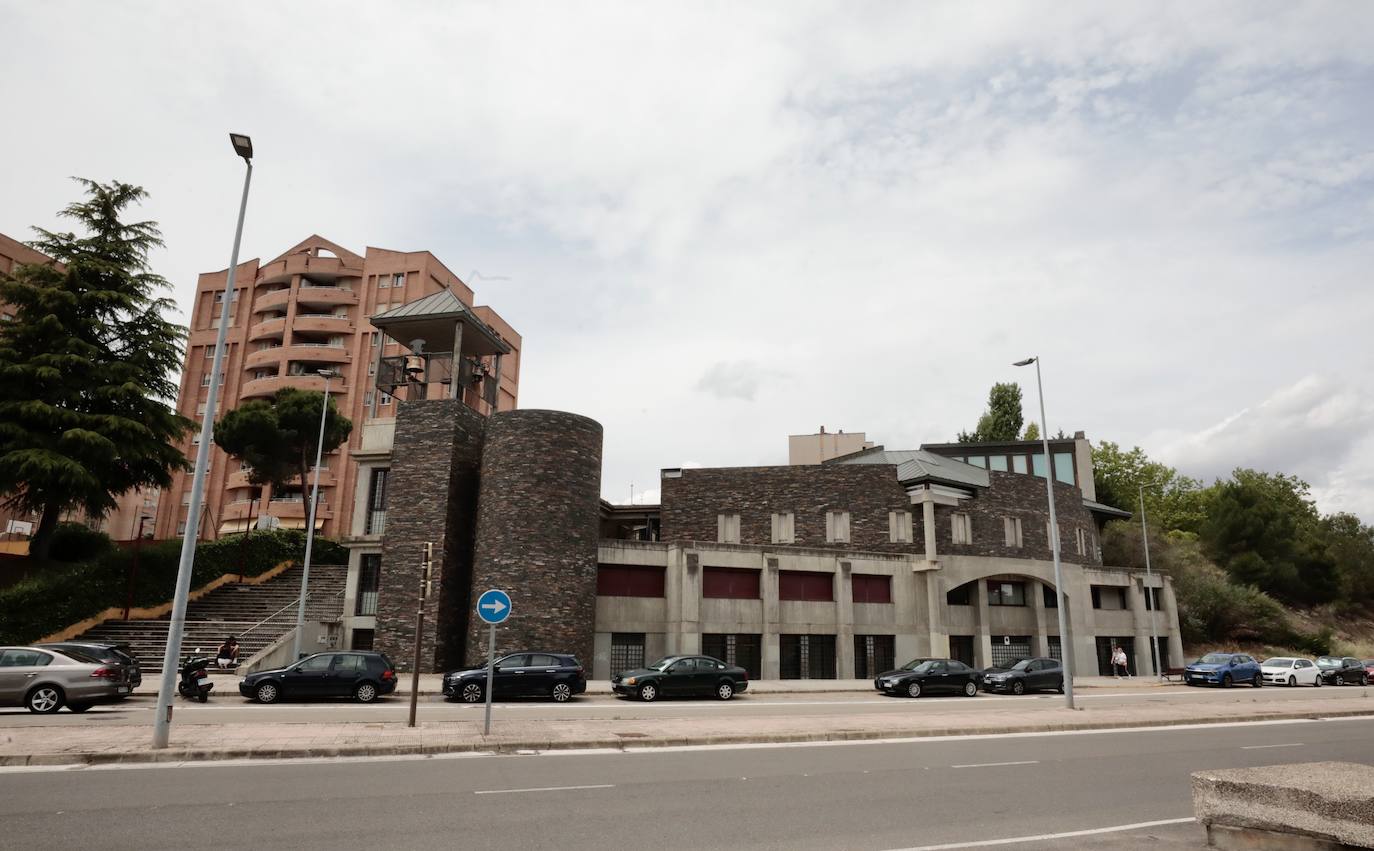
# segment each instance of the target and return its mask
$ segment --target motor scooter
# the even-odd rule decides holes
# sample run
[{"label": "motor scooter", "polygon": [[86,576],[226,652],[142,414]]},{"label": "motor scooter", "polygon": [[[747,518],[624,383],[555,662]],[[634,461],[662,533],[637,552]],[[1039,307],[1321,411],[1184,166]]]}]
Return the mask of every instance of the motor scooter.
[{"label": "motor scooter", "polygon": [[[184,660],[180,670],[180,680],[178,686],[178,691],[181,696],[188,699],[196,699],[203,703],[208,702],[209,693],[213,688],[207,669],[212,661],[208,656],[193,655]],[[201,652],[197,647],[196,654]]]}]

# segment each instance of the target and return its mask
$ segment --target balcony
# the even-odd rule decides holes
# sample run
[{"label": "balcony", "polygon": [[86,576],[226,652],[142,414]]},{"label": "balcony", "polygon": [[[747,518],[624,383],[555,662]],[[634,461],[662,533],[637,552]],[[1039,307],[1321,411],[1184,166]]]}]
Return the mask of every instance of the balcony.
[{"label": "balcony", "polygon": [[285,328],[285,317],[268,319],[251,326],[248,338],[250,342],[265,339],[282,339]]},{"label": "balcony", "polygon": [[314,305],[321,306],[350,305],[357,304],[359,300],[358,294],[352,290],[334,286],[303,285],[296,290],[296,301],[298,305]]},{"label": "balcony", "polygon": [[285,347],[277,346],[249,352],[245,358],[244,364],[245,368],[276,367],[282,362]]},{"label": "balcony", "polygon": [[260,268],[257,283],[270,283],[289,282],[295,275],[307,275],[319,281],[332,281],[342,277],[361,277],[361,269],[349,269],[345,267],[342,259],[335,257],[321,257],[303,253],[288,256]]},{"label": "balcony", "polygon": [[[264,513],[284,519],[305,519],[306,515],[305,501],[301,498],[287,499],[280,499],[273,497]],[[323,498],[325,494],[321,492],[321,498],[317,507],[316,516],[317,523],[322,520],[333,518],[331,504]]]},{"label": "balcony", "polygon": [[[314,363],[322,362],[331,363],[345,363],[351,360],[351,355],[344,346],[324,343],[297,343],[268,350],[270,352],[277,352],[284,356],[291,361],[308,361]],[[249,355],[247,363],[252,364],[253,353]]]},{"label": "balcony", "polygon": [[243,488],[258,487],[249,481],[249,475],[248,471],[236,470],[226,477],[225,490],[233,490]]},{"label": "balcony", "polygon": [[283,289],[267,292],[255,297],[252,308],[256,311],[264,311],[273,308],[284,307],[289,303],[292,291],[289,287]]},{"label": "balcony", "polygon": [[293,331],[344,334],[352,335],[354,329],[354,325],[350,317],[324,313],[297,313],[292,326]]},{"label": "balcony", "polygon": [[[324,392],[325,379],[318,375],[310,374],[294,376],[276,376],[251,380],[244,383],[240,395],[241,399],[270,397],[283,387],[287,387],[318,392]],[[346,385],[343,380],[336,378],[330,381],[330,395],[346,392]]]}]

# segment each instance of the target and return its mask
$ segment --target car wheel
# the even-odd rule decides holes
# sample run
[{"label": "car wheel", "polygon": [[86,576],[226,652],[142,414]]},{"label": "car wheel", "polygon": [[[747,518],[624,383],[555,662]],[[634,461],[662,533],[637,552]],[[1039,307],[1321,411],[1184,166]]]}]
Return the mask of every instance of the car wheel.
[{"label": "car wheel", "polygon": [[1262,687],[1263,683],[1263,678],[1261,674],[1256,674],[1252,682],[1252,686],[1256,688]]},{"label": "car wheel", "polygon": [[92,704],[88,703],[70,703],[67,708],[74,713],[83,713],[91,708]]},{"label": "car wheel", "polygon": [[922,693],[922,688],[920,682],[909,682],[906,689],[907,696],[913,698],[919,698]]},{"label": "car wheel", "polygon": [[1323,678],[1319,673],[1314,679],[1314,687],[1321,687],[1323,684]]},{"label": "car wheel", "polygon": [[730,682],[723,682],[718,684],[716,691],[716,696],[723,701],[729,701],[734,695],[734,685]]},{"label": "car wheel", "polygon": [[1065,687],[1064,680],[1061,678],[1057,686],[1056,690],[1059,694],[1063,694],[1065,691]]},{"label": "car wheel", "polygon": [[555,683],[551,690],[551,697],[556,702],[567,702],[572,696],[572,691],[570,686],[566,683]]},{"label": "car wheel", "polygon": [[1368,686],[1368,678],[1367,674],[1362,674],[1360,678],[1359,685],[1363,687]]},{"label": "car wheel", "polygon": [[262,704],[271,704],[276,702],[280,699],[281,693],[279,688],[273,683],[269,682],[258,684],[254,692],[255,699]]},{"label": "car wheel", "polygon": [[1011,689],[1014,695],[1023,695],[1025,692],[1025,687],[1023,681],[1017,680],[1013,682]]},{"label": "car wheel", "polygon": [[1334,678],[1334,685],[1339,686],[1344,686],[1344,679],[1341,674],[1337,674]]},{"label": "car wheel", "polygon": [[963,691],[966,697],[975,697],[978,691],[977,686],[974,682],[970,681],[965,684]]},{"label": "car wheel", "polygon": [[369,703],[375,700],[378,695],[377,687],[373,683],[365,682],[357,685],[354,690],[353,696],[356,701],[362,703]]},{"label": "car wheel", "polygon": [[208,699],[210,693],[208,689],[203,689],[198,691],[197,698],[201,703],[208,703]]},{"label": "car wheel", "polygon": [[659,695],[659,691],[657,687],[654,683],[647,683],[639,687],[638,692],[638,697],[641,701],[648,702],[654,701]]},{"label": "car wheel", "polygon": [[42,685],[29,692],[25,699],[25,704],[31,712],[39,714],[49,714],[57,712],[65,702],[64,694],[58,686]]},{"label": "car wheel", "polygon": [[1230,688],[1233,684],[1233,678],[1229,673],[1224,675],[1221,684],[1223,688]]},{"label": "car wheel", "polygon": [[1295,687],[1297,684],[1296,677],[1292,675],[1289,676],[1287,685],[1290,687]]},{"label": "car wheel", "polygon": [[461,699],[465,702],[470,703],[476,703],[482,701],[484,696],[484,690],[482,685],[476,682],[470,682],[463,685],[460,692]]}]

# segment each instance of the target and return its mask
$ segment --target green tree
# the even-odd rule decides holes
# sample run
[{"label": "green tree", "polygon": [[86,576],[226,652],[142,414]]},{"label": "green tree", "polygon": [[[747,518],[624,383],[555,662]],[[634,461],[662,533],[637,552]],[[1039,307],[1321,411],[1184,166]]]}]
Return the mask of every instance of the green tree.
[{"label": "green tree", "polygon": [[0,495],[10,507],[39,513],[40,521],[29,548],[32,556],[46,560],[59,516],[74,509],[101,516],[115,507],[118,496],[136,487],[169,487],[172,471],[186,466],[177,444],[192,425],[166,404],[178,391],[173,377],[181,365],[183,330],[163,317],[174,305],[158,293],[168,288],[167,280],[149,270],[148,253],[163,244],[156,222],[122,222],[124,210],[147,196],[142,188],[117,182],[103,184],[78,178],[87,198],[70,204],[59,215],[76,222],[83,234],[35,229],[40,238],[31,244],[56,263],[23,265],[0,279],[0,299],[15,306],[14,321],[0,325]]},{"label": "green tree", "polygon": [[1025,431],[1021,439],[1027,441],[1040,440],[1040,433],[1038,424],[1034,421],[1032,421],[1026,425]]},{"label": "green tree", "polygon": [[1327,554],[1336,565],[1341,586],[1340,599],[1355,602],[1374,600],[1374,528],[1361,522],[1355,515],[1344,513],[1325,516],[1321,522],[1321,538]]},{"label": "green tree", "polygon": [[[225,453],[249,465],[249,480],[257,485],[271,484],[275,491],[300,484],[307,518],[310,512],[309,471],[314,462],[320,430],[320,416],[324,393],[283,387],[269,400],[252,399],[226,414],[214,427],[214,441]],[[335,450],[347,440],[352,430],[352,421],[340,414],[331,395],[325,423],[323,449],[325,453]]]},{"label": "green tree", "polygon": [[1021,388],[1015,383],[995,383],[989,392],[987,409],[979,419],[974,432],[960,432],[957,439],[962,443],[1013,441],[1018,439],[1023,421]]},{"label": "green tree", "polygon": [[1141,486],[1145,488],[1144,496],[1147,519],[1153,527],[1166,531],[1197,532],[1205,519],[1208,494],[1199,481],[1179,474],[1175,468],[1149,459],[1139,446],[1124,452],[1116,442],[1104,441],[1093,447],[1094,482],[1098,501],[1127,511],[1138,512]]}]

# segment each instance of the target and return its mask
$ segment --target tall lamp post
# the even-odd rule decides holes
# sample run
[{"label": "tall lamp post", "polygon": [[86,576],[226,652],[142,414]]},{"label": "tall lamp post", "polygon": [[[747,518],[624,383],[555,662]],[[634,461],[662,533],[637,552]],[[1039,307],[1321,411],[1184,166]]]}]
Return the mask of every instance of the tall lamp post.
[{"label": "tall lamp post", "polygon": [[[201,506],[212,438],[213,414],[207,413],[201,427],[185,533],[183,539],[167,642],[162,665],[161,680],[154,720],[153,749],[165,748],[169,740],[173,698],[175,691],[190,582],[198,537]],[[236,280],[236,270],[252,172],[253,150],[251,140],[247,135],[231,133],[230,140],[236,154],[244,159],[246,168],[242,193],[228,271],[205,408],[207,412],[216,411],[227,332],[231,322]]]},{"label": "tall lamp post", "polygon": [[1160,661],[1156,622],[1156,613],[1159,609],[1153,592],[1148,531],[1145,506],[1143,498],[1144,488],[1142,483],[1139,490],[1139,499],[1146,570],[1145,594],[1147,602],[1147,616],[1150,622],[1151,638],[1152,665],[1157,679],[1162,681],[1162,668]]},{"label": "tall lamp post", "polygon": [[1066,708],[1074,710],[1073,669],[1073,650],[1069,636],[1066,611],[1068,597],[1064,590],[1061,565],[1059,536],[1054,499],[1052,459],[1050,455],[1048,443],[1048,429],[1046,419],[1039,356],[1034,356],[1012,364],[1019,367],[1035,364],[1040,408],[1040,425],[1045,464],[1045,474],[1047,490],[1055,584],[1058,597],[1057,611],[1066,704]]},{"label": "tall lamp post", "polygon": [[319,471],[322,457],[322,450],[329,403],[329,381],[338,374],[331,369],[317,371],[325,379],[322,409],[313,478],[300,596],[298,606],[295,636],[293,646],[293,662],[300,658],[309,577],[315,528],[315,521],[318,504]]}]

